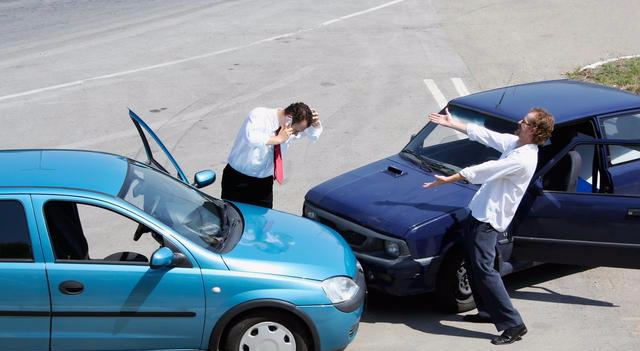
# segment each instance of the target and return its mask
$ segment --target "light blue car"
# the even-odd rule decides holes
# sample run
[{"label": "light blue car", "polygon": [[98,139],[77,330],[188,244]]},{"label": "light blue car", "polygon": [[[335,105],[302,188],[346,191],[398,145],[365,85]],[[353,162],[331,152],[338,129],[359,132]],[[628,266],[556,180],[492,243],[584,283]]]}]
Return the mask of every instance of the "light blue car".
[{"label": "light blue car", "polygon": [[[77,350],[343,350],[357,334],[366,290],[362,271],[351,250],[342,238],[329,228],[306,219],[272,210],[213,198],[195,189],[213,183],[216,175],[211,171],[197,172],[193,186],[152,130],[130,110],[130,115],[141,136],[148,159],[145,164],[117,155],[86,151],[58,150],[30,150],[0,151],[0,349],[4,351]],[[153,156],[167,157],[168,163],[162,163]]]}]

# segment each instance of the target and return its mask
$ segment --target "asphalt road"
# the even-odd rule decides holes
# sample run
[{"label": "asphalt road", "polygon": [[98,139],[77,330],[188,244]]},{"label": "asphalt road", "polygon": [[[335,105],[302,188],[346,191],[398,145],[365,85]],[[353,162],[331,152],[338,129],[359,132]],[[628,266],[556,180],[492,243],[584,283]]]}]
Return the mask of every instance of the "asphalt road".
[{"label": "asphalt road", "polygon": [[[640,53],[640,24],[636,18],[640,10],[638,1],[559,1],[545,0],[515,1],[462,0],[332,1],[291,0],[268,3],[254,0],[228,1],[185,1],[151,0],[128,1],[0,0],[0,148],[82,148],[142,157],[140,145],[125,108],[131,107],[155,128],[189,176],[199,169],[212,169],[221,174],[232,141],[247,112],[256,106],[283,107],[294,101],[304,101],[319,110],[326,132],[315,145],[304,141],[292,147],[285,161],[287,180],[275,189],[275,208],[299,215],[304,195],[310,187],[343,172],[397,152],[425,122],[425,115],[453,97],[469,92],[528,81],[560,78],[563,72],[607,58]],[[640,272],[634,270],[545,266],[509,277],[507,285],[530,330],[524,340],[510,347],[519,350],[640,350],[640,307],[637,302]],[[461,317],[437,314],[426,296],[393,299],[373,295],[358,336],[348,350],[419,350],[453,348],[464,350],[488,349],[493,326],[462,323]],[[219,182],[205,190],[218,196]]]}]

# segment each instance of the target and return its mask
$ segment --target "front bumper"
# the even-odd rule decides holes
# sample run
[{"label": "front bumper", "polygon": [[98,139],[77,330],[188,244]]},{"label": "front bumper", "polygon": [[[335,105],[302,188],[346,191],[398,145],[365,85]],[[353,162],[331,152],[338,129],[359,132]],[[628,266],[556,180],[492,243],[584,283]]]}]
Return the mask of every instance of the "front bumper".
[{"label": "front bumper", "polygon": [[401,296],[412,295],[434,291],[437,274],[441,261],[441,257],[437,256],[418,260],[414,259],[409,256],[405,256],[392,260],[381,258],[363,253],[355,252],[357,258],[363,267],[368,288],[379,290],[389,294]]},{"label": "front bumper", "polygon": [[360,319],[364,308],[362,303],[355,311],[349,313],[341,312],[333,305],[301,306],[297,307],[312,320],[315,326],[320,344],[318,350],[321,351],[330,351],[341,350],[347,347],[354,339],[357,334]]},{"label": "front bumper", "polygon": [[389,294],[401,296],[412,295],[434,291],[438,268],[442,260],[440,256],[416,259],[412,258],[407,252],[399,257],[394,259],[384,253],[383,241],[403,241],[400,239],[394,238],[381,234],[329,212],[321,209],[305,201],[303,212],[304,216],[324,224],[330,227],[340,234],[351,247],[364,269],[367,287],[385,292]]}]

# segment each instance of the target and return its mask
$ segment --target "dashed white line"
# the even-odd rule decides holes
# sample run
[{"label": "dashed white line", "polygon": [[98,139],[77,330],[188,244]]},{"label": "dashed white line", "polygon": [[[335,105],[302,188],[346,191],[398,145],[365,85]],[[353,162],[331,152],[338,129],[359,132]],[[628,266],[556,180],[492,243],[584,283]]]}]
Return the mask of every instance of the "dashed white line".
[{"label": "dashed white line", "polygon": [[447,101],[441,91],[436,84],[434,80],[430,79],[424,79],[424,82],[429,90],[436,101],[440,108],[442,108],[447,105]]},{"label": "dashed white line", "polygon": [[45,87],[8,95],[0,96],[0,101],[6,100],[14,98],[32,95],[48,91],[81,85],[88,82],[113,78],[170,66],[211,57],[230,52],[248,48],[260,44],[273,41],[282,38],[289,37],[301,33],[318,29],[331,24],[378,10],[403,2],[404,0],[396,0],[384,4],[327,21],[315,27],[302,29],[297,31],[283,34],[260,40],[247,44],[233,47],[199,55],[149,66],[84,79]]},{"label": "dashed white line", "polygon": [[451,80],[455,88],[459,95],[460,96],[464,96],[469,95],[469,92],[466,86],[461,78],[460,78],[454,77],[456,78],[451,78]]}]

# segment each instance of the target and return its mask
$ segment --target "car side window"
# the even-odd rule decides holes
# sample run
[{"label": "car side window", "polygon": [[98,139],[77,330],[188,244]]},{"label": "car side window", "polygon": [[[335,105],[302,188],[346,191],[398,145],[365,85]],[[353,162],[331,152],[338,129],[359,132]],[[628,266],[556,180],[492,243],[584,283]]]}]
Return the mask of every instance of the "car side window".
[{"label": "car side window", "polygon": [[[640,171],[640,162],[635,161],[633,162],[627,162],[616,164],[609,163],[607,171],[611,179],[613,193],[617,195],[634,196],[640,196],[640,177],[637,176]],[[610,145],[610,150],[613,148],[623,148],[634,150],[640,150],[640,143],[627,145]]]},{"label": "car side window", "polygon": [[[542,177],[544,190],[553,191],[577,193],[592,192],[599,192],[600,184],[600,171],[596,169],[594,174],[594,165],[596,161],[597,150],[594,144],[580,144],[561,157]],[[595,180],[595,188],[593,184]]]},{"label": "car side window", "polygon": [[[636,113],[612,117],[603,120],[602,125],[604,133],[607,139],[634,140],[640,139],[640,113]],[[608,145],[607,147],[609,158],[609,165],[616,165],[640,159],[640,148],[618,145]]]},{"label": "car side window", "polygon": [[24,208],[19,201],[11,200],[0,200],[0,261],[33,260],[32,247],[30,239],[30,235]]},{"label": "car side window", "polygon": [[104,263],[137,264],[147,265],[153,252],[165,243],[162,237],[142,226],[147,233],[141,234],[138,240],[134,240],[134,235],[139,227],[138,222],[113,211],[101,207],[68,201],[51,201],[46,203],[44,209],[48,231],[53,245],[56,261],[88,261],[92,263]]}]

